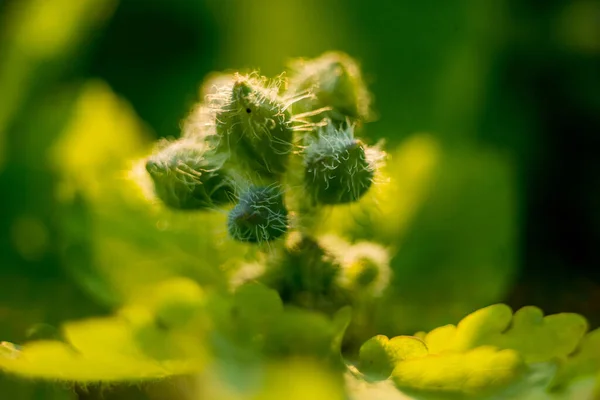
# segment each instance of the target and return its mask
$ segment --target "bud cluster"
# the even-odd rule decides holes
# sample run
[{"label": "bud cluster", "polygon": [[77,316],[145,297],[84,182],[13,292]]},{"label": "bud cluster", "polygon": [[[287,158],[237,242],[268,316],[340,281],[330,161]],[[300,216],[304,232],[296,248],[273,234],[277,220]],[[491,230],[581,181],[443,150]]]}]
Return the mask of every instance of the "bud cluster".
[{"label": "bud cluster", "polygon": [[[269,243],[269,252],[264,259],[265,271],[263,278],[271,286],[277,288],[285,301],[305,307],[332,311],[342,304],[354,301],[348,293],[358,291],[377,296],[390,280],[385,249],[345,244],[346,251],[337,254],[311,235],[313,228],[310,216],[319,216],[318,209],[357,202],[373,187],[384,153],[376,146],[369,146],[357,136],[358,130],[371,116],[371,98],[356,62],[347,55],[333,52],[311,60],[298,60],[292,63],[289,79],[279,78],[270,80],[257,74],[215,74],[201,88],[202,102],[196,105],[183,125],[182,138],[162,146],[146,160],[146,168],[154,184],[156,197],[169,207],[178,210],[211,210],[226,208],[228,215],[226,223],[230,239],[249,244]],[[288,240],[270,244],[286,235]]]}]

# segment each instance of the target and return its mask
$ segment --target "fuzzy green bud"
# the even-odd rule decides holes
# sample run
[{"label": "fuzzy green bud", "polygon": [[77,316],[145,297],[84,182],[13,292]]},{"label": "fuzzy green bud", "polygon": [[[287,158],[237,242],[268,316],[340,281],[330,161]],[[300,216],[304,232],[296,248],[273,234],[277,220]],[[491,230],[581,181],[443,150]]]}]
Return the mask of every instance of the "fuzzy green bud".
[{"label": "fuzzy green bud", "polygon": [[364,143],[354,137],[352,127],[338,129],[330,125],[321,130],[316,138],[310,139],[304,155],[305,179],[306,189],[311,195],[315,203],[327,205],[350,203],[359,200],[369,189],[372,185],[378,163],[383,154],[376,149],[367,147]]},{"label": "fuzzy green bud", "polygon": [[211,209],[217,206],[230,203],[233,197],[233,189],[229,178],[223,169],[224,157],[213,152],[201,143],[190,140],[180,140],[169,144],[150,157],[146,162],[146,169],[153,181],[156,195],[168,207],[180,210],[196,210]]},{"label": "fuzzy green bud", "polygon": [[292,93],[312,92],[313,96],[305,98],[294,105],[294,112],[299,113],[310,112],[326,107],[332,108],[320,116],[321,118],[326,117],[332,120],[337,125],[344,124],[347,118],[354,120],[368,120],[371,115],[370,107],[371,98],[363,79],[358,64],[347,54],[339,52],[328,52],[315,59],[309,60],[299,59],[290,64],[293,71],[290,81],[290,89]]},{"label": "fuzzy green bud", "polygon": [[274,185],[264,187],[252,187],[247,190],[241,195],[238,203],[230,212],[228,218],[228,231],[230,236],[234,239],[242,242],[259,243],[271,241],[276,239],[284,235],[288,228],[288,212],[284,203],[284,195],[280,187]]},{"label": "fuzzy green bud", "polygon": [[380,296],[389,284],[391,273],[390,264],[390,258],[388,250],[375,243],[367,242],[362,242],[351,246],[344,251],[342,263],[342,268],[338,277],[338,282],[341,286],[353,291],[356,291],[362,294],[368,294],[375,297]]},{"label": "fuzzy green bud", "polygon": [[318,240],[300,232],[296,231],[289,234],[285,241],[285,245],[270,254],[262,281],[278,291],[284,303],[290,303],[303,308],[319,310],[328,313],[333,313],[348,302],[346,294],[341,292],[335,284],[337,275],[341,267],[339,258],[323,246]]},{"label": "fuzzy green bud", "polygon": [[277,88],[268,88],[264,79],[258,79],[237,75],[231,84],[223,86],[215,94],[208,97],[215,112],[216,131],[220,138],[219,151],[228,153],[232,163],[253,171],[264,177],[277,177],[286,172],[289,156],[293,148],[292,140],[293,134],[290,116],[277,94]]}]

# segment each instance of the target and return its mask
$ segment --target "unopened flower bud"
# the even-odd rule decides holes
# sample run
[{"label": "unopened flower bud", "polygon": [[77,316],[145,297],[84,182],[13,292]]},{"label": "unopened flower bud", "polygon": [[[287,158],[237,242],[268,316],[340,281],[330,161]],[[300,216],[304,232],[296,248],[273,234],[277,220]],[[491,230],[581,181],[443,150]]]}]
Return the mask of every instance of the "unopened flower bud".
[{"label": "unopened flower bud", "polygon": [[305,183],[307,190],[312,196],[313,200],[317,203],[329,205],[348,203],[358,201],[369,189],[373,182],[377,166],[377,162],[381,159],[382,153],[376,149],[367,147],[364,143],[354,137],[352,127],[338,129],[329,125],[324,129],[320,131],[317,138],[311,139],[305,151],[304,159],[305,173]]},{"label": "unopened flower bud", "polygon": [[222,167],[224,160],[223,156],[214,154],[201,143],[189,140],[181,140],[170,144],[153,155],[146,161],[146,169],[153,180],[156,195],[168,207],[181,210],[195,210],[210,209],[220,205],[230,203],[233,197],[233,189],[230,180]]},{"label": "unopened flower bud", "polygon": [[291,67],[293,71],[290,81],[290,92],[295,93],[301,93],[310,90],[314,96],[305,98],[294,105],[294,112],[299,113],[310,112],[326,107],[332,108],[323,114],[318,114],[321,118],[325,117],[330,119],[337,125],[343,125],[348,117],[352,120],[368,120],[371,115],[370,107],[371,97],[362,78],[360,70],[356,62],[347,54],[339,52],[327,52],[319,57],[311,60],[300,59],[293,62]]},{"label": "unopened flower bud", "polygon": [[282,236],[287,231],[288,225],[288,212],[284,203],[284,195],[279,186],[272,185],[265,187],[252,187],[245,191],[240,197],[238,204],[230,211],[228,219],[228,231],[230,236],[234,239],[243,242],[260,243],[274,240]]},{"label": "unopened flower bud", "polygon": [[292,142],[293,134],[289,114],[278,97],[276,88],[267,88],[263,80],[238,75],[231,84],[221,87],[215,95],[209,95],[215,114],[216,132],[220,136],[219,151],[229,153],[230,161],[255,172],[262,176],[271,178],[279,176],[286,171],[289,156],[293,148]]},{"label": "unopened flower bud", "polygon": [[341,286],[358,293],[367,294],[376,297],[380,296],[388,286],[390,281],[391,271],[389,264],[390,258],[388,250],[378,244],[369,242],[361,242],[348,247],[344,252],[342,262],[342,267],[338,276],[338,282]]},{"label": "unopened flower bud", "polygon": [[340,268],[339,259],[320,244],[318,240],[298,231],[294,231],[287,236],[285,246],[270,254],[265,275],[263,281],[278,290],[284,302],[290,303],[304,308],[315,309],[329,313],[335,312],[341,305],[345,304],[345,298],[341,299],[340,294],[335,289],[334,284]]}]

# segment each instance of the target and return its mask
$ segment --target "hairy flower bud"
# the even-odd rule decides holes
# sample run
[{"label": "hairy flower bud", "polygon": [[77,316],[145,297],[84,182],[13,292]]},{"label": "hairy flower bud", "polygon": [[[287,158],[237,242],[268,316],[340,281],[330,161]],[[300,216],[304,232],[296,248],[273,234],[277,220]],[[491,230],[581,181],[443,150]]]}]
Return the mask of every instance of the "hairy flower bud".
[{"label": "hairy flower bud", "polygon": [[213,95],[208,95],[215,113],[216,131],[220,138],[218,150],[229,153],[230,161],[255,172],[264,177],[277,177],[286,171],[288,159],[293,147],[292,143],[293,133],[289,114],[278,97],[276,88],[266,88],[266,80],[247,77],[237,75],[231,84],[223,86]]},{"label": "hairy flower bud", "polygon": [[231,182],[222,167],[224,160],[222,156],[215,154],[201,143],[189,140],[181,140],[171,143],[151,156],[146,163],[146,169],[153,180],[156,195],[168,207],[181,210],[195,210],[210,209],[220,205],[230,203],[233,197],[233,190]]},{"label": "hairy flower bud", "polygon": [[389,250],[379,244],[365,241],[352,244],[337,236],[333,235],[326,235],[319,238],[319,243],[339,260],[340,266],[339,272],[336,276],[336,285],[344,289],[354,297],[362,298],[367,297],[378,297],[388,287],[391,275]]},{"label": "hairy flower bud", "polygon": [[339,52],[328,52],[315,59],[309,60],[300,59],[292,62],[291,67],[293,71],[290,81],[290,93],[301,93],[308,90],[312,92],[314,96],[305,98],[294,105],[294,111],[301,113],[313,111],[326,107],[332,108],[324,114],[320,114],[321,118],[326,117],[332,120],[337,125],[343,125],[348,117],[352,120],[369,120],[371,113],[370,109],[371,97],[362,78],[360,70],[356,62],[347,54]]},{"label": "hairy flower bud", "polygon": [[380,296],[389,284],[391,272],[389,264],[390,258],[388,250],[375,243],[367,242],[362,242],[353,245],[345,251],[342,262],[342,267],[338,280],[340,285],[350,290],[357,291],[364,294],[370,294],[374,296]]},{"label": "hairy flower bud", "polygon": [[310,139],[304,155],[305,177],[305,184],[308,191],[316,203],[328,205],[347,203],[356,201],[364,195],[372,185],[378,161],[382,155],[377,149],[369,148],[359,140],[354,138],[352,127],[337,129],[329,125],[320,131],[317,138]]},{"label": "hairy flower bud", "polygon": [[228,219],[228,231],[230,236],[234,239],[243,242],[258,243],[272,241],[282,236],[287,231],[288,225],[288,212],[285,206],[283,193],[279,187],[275,185],[264,187],[252,187],[245,191],[240,197],[238,204],[230,211]]},{"label": "hairy flower bud", "polygon": [[334,287],[335,280],[340,268],[338,257],[323,247],[319,241],[305,234],[296,231],[289,234],[286,240],[285,246],[270,254],[265,274],[262,279],[266,284],[277,289],[283,301],[287,303],[291,303],[304,308],[315,309],[330,313],[334,312],[346,303]]}]

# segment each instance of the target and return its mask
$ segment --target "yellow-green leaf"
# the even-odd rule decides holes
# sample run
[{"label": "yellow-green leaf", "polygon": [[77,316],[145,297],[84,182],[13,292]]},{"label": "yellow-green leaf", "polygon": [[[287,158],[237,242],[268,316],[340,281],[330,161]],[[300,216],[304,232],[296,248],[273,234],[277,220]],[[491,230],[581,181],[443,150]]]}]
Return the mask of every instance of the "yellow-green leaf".
[{"label": "yellow-green leaf", "polygon": [[595,375],[599,375],[599,384],[600,382],[600,329],[597,329],[585,335],[576,351],[564,364],[562,364],[552,385],[554,389],[559,389],[569,382],[579,377],[587,377]]},{"label": "yellow-green leaf", "polygon": [[[92,354],[84,354],[64,343],[56,341],[37,341],[25,345],[20,349],[7,352],[3,351],[0,357],[0,369],[6,372],[37,379],[73,381],[83,382],[114,381],[135,381],[160,378],[172,375],[186,373],[195,370],[194,366],[188,362],[170,362],[160,363],[144,357],[129,357],[115,352],[109,347],[100,348]],[[100,350],[104,350],[104,356],[99,356]]]},{"label": "yellow-green leaf", "polygon": [[361,346],[359,354],[359,369],[369,380],[383,380],[388,378],[397,364],[403,361],[426,356],[429,353],[427,347],[423,341],[416,337],[406,336],[398,336],[391,339],[383,335],[377,335],[366,342]]},{"label": "yellow-green leaf", "polygon": [[424,357],[409,359],[398,363],[392,373],[392,379],[398,388],[408,393],[435,394],[479,395],[499,389],[508,385],[518,378],[525,369],[523,362],[518,353],[513,350],[499,350],[490,346],[482,346],[463,353],[446,352],[441,354],[431,354]]},{"label": "yellow-green leaf", "polygon": [[497,304],[479,310],[464,318],[457,326],[448,325],[435,329],[426,335],[424,340],[432,353],[438,353],[446,350],[457,351],[463,351],[486,345],[495,346],[502,349],[512,349],[518,351],[527,363],[533,363],[549,361],[556,358],[563,358],[574,351],[587,329],[587,320],[578,314],[567,313],[557,314],[544,317],[542,311],[535,307],[523,307],[513,315],[511,310],[507,305]]},{"label": "yellow-green leaf", "polygon": [[0,370],[32,378],[83,382],[110,381],[138,381],[194,372],[201,370],[207,358],[202,323],[191,323],[197,315],[199,321],[203,321],[201,303],[202,295],[200,289],[193,281],[181,278],[168,281],[147,292],[147,298],[122,309],[114,316],[63,323],[61,340],[37,340],[19,346],[4,342],[0,348]]}]

